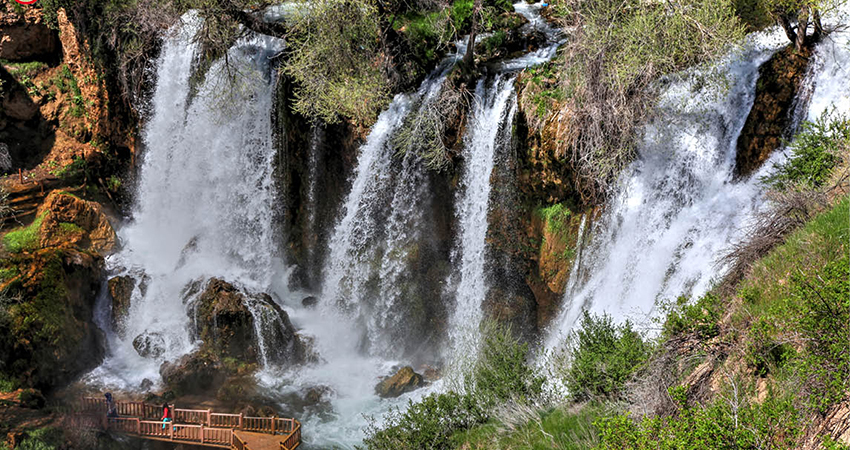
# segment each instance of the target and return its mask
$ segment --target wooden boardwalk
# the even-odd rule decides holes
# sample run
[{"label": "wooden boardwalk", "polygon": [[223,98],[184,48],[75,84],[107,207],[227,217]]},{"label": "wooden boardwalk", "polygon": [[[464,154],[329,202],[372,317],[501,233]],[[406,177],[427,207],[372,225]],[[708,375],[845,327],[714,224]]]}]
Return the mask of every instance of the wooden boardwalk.
[{"label": "wooden boardwalk", "polygon": [[138,402],[114,402],[119,418],[106,418],[107,407],[105,399],[83,398],[79,405],[75,406],[72,418],[74,426],[101,429],[146,439],[239,450],[294,450],[301,444],[301,423],[294,419],[271,417],[248,417],[241,414],[229,414],[215,413],[210,410],[177,409],[170,405],[173,416],[173,422],[164,423],[159,419],[162,415],[162,407]]}]

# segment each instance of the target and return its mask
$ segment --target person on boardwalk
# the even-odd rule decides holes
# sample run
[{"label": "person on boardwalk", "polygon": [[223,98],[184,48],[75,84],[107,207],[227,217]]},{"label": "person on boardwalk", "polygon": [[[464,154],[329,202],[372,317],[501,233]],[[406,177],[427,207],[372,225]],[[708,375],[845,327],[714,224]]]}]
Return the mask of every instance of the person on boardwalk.
[{"label": "person on boardwalk", "polygon": [[163,414],[162,419],[163,422],[162,429],[166,429],[167,424],[168,422],[172,422],[172,413],[171,409],[167,403],[164,403],[162,406],[163,410]]},{"label": "person on boardwalk", "polygon": [[117,410],[111,393],[107,392],[105,395],[106,400],[107,418],[117,418],[118,416]]}]

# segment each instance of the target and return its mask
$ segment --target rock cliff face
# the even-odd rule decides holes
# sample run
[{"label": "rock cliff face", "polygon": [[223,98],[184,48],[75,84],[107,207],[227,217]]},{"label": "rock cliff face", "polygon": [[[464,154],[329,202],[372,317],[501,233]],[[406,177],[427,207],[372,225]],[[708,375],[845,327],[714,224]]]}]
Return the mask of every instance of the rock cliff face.
[{"label": "rock cliff face", "polygon": [[747,176],[757,169],[767,160],[771,153],[782,145],[785,140],[790,139],[794,130],[790,127],[794,120],[794,112],[795,100],[800,92],[801,84],[807,70],[811,49],[805,49],[801,52],[797,52],[792,44],[778,52],[759,69],[759,77],[754,104],[738,140],[736,160],[736,170],[740,176]]},{"label": "rock cliff face", "polygon": [[8,157],[1,169],[22,173],[0,179],[0,188],[9,195],[3,199],[3,241],[0,250],[0,290],[3,300],[0,306],[0,376],[22,384],[48,390],[65,384],[99,364],[104,352],[101,333],[93,319],[93,309],[103,281],[103,257],[116,249],[116,235],[108,214],[121,179],[109,176],[123,172],[130,163],[131,124],[113,119],[107,106],[110,98],[103,80],[92,67],[87,41],[60,10],[57,29],[47,25],[39,8],[25,8],[22,13],[4,6],[0,10],[0,71],[0,146]]}]

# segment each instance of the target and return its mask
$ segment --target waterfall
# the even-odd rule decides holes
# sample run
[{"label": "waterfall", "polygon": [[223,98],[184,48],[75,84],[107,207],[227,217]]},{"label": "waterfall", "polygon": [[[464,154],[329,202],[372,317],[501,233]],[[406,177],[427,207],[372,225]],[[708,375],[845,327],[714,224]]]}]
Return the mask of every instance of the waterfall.
[{"label": "waterfall", "polygon": [[452,260],[458,274],[454,295],[455,309],[449,325],[450,351],[449,355],[476,354],[479,332],[478,328],[482,318],[481,306],[488,288],[485,277],[486,241],[491,184],[490,179],[493,171],[497,146],[510,144],[510,128],[516,105],[514,90],[515,76],[498,76],[488,86],[484,79],[478,82],[463,152],[464,167],[456,201],[456,219],[459,227],[458,243]]},{"label": "waterfall", "polygon": [[361,149],[351,188],[329,242],[329,255],[325,266],[322,296],[325,300],[322,307],[333,313],[341,310],[358,321],[365,322],[366,332],[364,346],[373,354],[397,355],[403,346],[391,336],[392,332],[403,332],[404,314],[396,310],[402,297],[401,286],[409,275],[406,260],[420,242],[425,204],[429,188],[424,166],[416,155],[404,155],[394,159],[397,150],[391,140],[403,125],[405,117],[414,109],[428,108],[438,94],[454,63],[462,57],[464,48],[458,44],[458,52],[445,60],[423,83],[417,93],[397,95],[387,110],[382,113]]},{"label": "waterfall", "polygon": [[282,42],[272,38],[250,37],[242,39],[229,50],[227,62],[223,59],[213,64],[194,96],[190,98],[190,77],[197,49],[192,40],[201,20],[190,12],[165,41],[157,66],[157,83],[151,104],[151,117],[142,134],[145,150],[133,219],[119,233],[123,248],[107,262],[113,274],[130,274],[137,282],[123,336],[110,335],[108,359],[96,374],[110,381],[135,387],[144,378],[158,379],[159,360],[140,358],[131,346],[134,337],[145,332],[162,335],[166,347],[163,359],[172,360],[192,350],[194,345],[189,327],[190,323],[181,292],[190,281],[215,275],[262,291],[270,284],[278,266],[271,212],[275,206],[273,171],[275,153],[272,136],[271,116],[274,78],[270,58],[281,48]]},{"label": "waterfall", "polygon": [[[725,92],[700,86],[700,78],[691,73],[670,81],[660,101],[658,118],[644,127],[638,158],[621,178],[621,187],[610,203],[604,218],[595,224],[591,241],[581,257],[587,282],[566,291],[561,313],[550,328],[545,347],[549,349],[557,348],[575,327],[584,309],[599,314],[605,311],[617,320],[629,319],[644,326],[656,313],[659,302],[673,300],[680,295],[695,297],[705,294],[724,269],[716,265],[717,257],[735,240],[764,201],[760,179],[785,157],[782,151],[775,152],[759,171],[745,180],[735,179],[734,170],[737,140],[754,99],[759,66],[786,43],[781,32],[775,30],[749,37],[743,52],[732,56],[719,67],[731,84]],[[825,42],[819,46],[806,83],[816,87],[810,97],[812,109],[822,111],[835,100],[847,112],[848,51],[837,42]],[[803,92],[799,107],[804,108],[809,94]],[[846,43],[843,32],[836,39]]]}]

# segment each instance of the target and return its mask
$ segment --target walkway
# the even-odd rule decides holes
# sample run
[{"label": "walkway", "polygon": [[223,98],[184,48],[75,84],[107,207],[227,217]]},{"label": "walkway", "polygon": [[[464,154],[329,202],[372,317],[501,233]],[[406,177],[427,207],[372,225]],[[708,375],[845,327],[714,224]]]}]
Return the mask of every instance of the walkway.
[{"label": "walkway", "polygon": [[297,420],[273,417],[247,417],[240,414],[225,414],[204,410],[177,409],[170,405],[175,422],[165,424],[159,419],[162,415],[162,407],[138,402],[114,402],[120,417],[106,419],[106,400],[95,398],[85,398],[74,408],[73,421],[75,426],[102,429],[150,440],[168,441],[178,443],[188,443],[210,447],[240,450],[294,450],[301,444],[301,425]]}]

